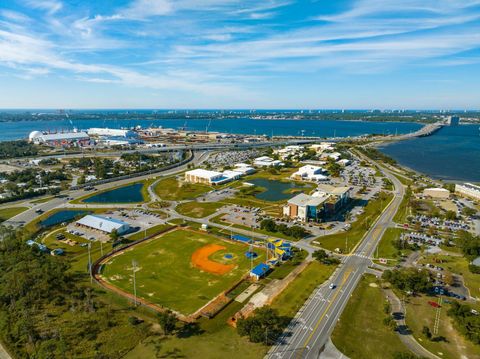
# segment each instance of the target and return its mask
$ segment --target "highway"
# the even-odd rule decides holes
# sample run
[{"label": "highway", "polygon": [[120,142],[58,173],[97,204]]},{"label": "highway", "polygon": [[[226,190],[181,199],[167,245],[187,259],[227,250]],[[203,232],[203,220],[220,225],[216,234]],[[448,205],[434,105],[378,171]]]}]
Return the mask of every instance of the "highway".
[{"label": "highway", "polygon": [[[83,190],[82,188],[77,190],[69,190],[62,192],[62,196],[58,196],[47,202],[35,205],[30,202],[37,198],[15,202],[15,206],[25,206],[31,208],[4,222],[3,225],[8,225],[14,227],[18,227],[30,222],[40,215],[36,211],[40,209],[44,213],[56,208],[73,207],[68,205],[71,199],[70,198],[76,199],[91,193]],[[94,186],[99,191],[103,191],[115,187],[132,183],[151,178],[159,178],[172,175],[186,170],[188,165],[192,165],[197,166],[208,158],[210,152],[204,151],[193,152],[194,157],[191,162],[165,171],[147,175],[107,183]],[[2,207],[12,207],[12,203],[5,203]]]},{"label": "highway", "polygon": [[[311,359],[319,357],[339,318],[348,301],[361,278],[371,264],[371,258],[386,229],[392,225],[392,220],[400,205],[404,195],[404,188],[398,179],[386,170],[381,168],[394,185],[394,197],[351,254],[343,258],[341,264],[329,280],[314,291],[289,325],[279,340],[271,349],[267,355],[268,358],[307,358]],[[328,288],[331,282],[337,287],[332,289]]]}]

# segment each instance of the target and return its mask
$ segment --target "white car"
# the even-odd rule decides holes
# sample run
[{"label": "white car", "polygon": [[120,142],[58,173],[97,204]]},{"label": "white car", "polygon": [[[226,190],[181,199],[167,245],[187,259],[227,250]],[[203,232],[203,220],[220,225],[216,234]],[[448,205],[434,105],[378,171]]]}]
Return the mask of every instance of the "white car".
[{"label": "white car", "polygon": [[335,284],[331,283],[329,286],[330,289],[333,289],[337,286]]}]

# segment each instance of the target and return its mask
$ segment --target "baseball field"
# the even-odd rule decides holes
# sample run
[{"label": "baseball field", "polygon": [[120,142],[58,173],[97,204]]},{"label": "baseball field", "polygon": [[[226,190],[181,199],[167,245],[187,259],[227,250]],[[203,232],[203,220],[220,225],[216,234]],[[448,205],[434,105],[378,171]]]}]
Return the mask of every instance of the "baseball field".
[{"label": "baseball field", "polygon": [[[142,298],[149,302],[174,310],[188,316],[199,309],[222,292],[228,289],[243,277],[250,269],[250,259],[246,259],[245,252],[249,249],[246,245],[224,240],[206,233],[184,229],[177,229],[145,242],[139,244],[108,260],[103,268],[102,278],[110,284],[129,293],[133,293],[133,270],[132,261],[136,262],[136,280],[137,296]],[[257,264],[264,259],[264,254],[256,250],[259,255],[253,264]]]}]

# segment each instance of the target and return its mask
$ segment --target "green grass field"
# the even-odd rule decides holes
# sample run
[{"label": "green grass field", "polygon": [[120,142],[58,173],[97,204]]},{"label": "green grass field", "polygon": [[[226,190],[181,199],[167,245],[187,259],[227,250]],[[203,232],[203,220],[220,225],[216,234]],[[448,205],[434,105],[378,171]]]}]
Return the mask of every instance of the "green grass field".
[{"label": "green grass field", "polygon": [[[388,198],[382,201],[379,199],[371,200],[364,209],[364,211],[351,226],[350,230],[316,238],[319,243],[319,246],[332,251],[338,248],[344,253],[351,251],[362,238],[367,231],[391,200],[394,195],[388,194]],[[347,244],[349,248],[345,248]]]},{"label": "green grass field", "polygon": [[290,317],[293,317],[312,293],[314,289],[328,279],[336,268],[334,265],[329,266],[322,264],[318,261],[314,261],[309,264],[297,278],[276,298],[272,304],[272,307],[278,310],[280,314]]},{"label": "green grass field", "polygon": [[465,286],[469,289],[471,296],[480,299],[480,274],[473,273],[468,269],[469,263],[467,259],[463,257],[459,256],[443,255],[426,255],[424,258],[420,260],[420,263],[435,263],[435,260],[440,260],[441,262],[439,265],[448,271],[461,275],[463,278]]},{"label": "green grass field", "polygon": [[12,207],[8,208],[4,208],[0,209],[0,223],[9,219],[23,212],[29,208],[27,207]]},{"label": "green grass field", "polygon": [[433,331],[437,310],[427,303],[430,301],[437,301],[436,297],[421,296],[409,297],[406,301],[407,314],[406,319],[407,324],[416,340],[428,350],[438,356],[446,359],[469,358],[469,359],[480,358],[480,347],[475,345],[467,340],[456,330],[452,319],[446,314],[449,308],[449,304],[443,303],[439,316],[440,319],[437,336],[444,336],[447,341],[435,341],[429,340],[422,334],[422,330],[425,325]]},{"label": "green grass field", "polygon": [[220,208],[225,204],[218,202],[202,202],[192,201],[190,202],[181,203],[181,204],[177,206],[175,210],[179,213],[183,215],[195,218],[203,218],[212,214],[216,212]]},{"label": "green grass field", "polygon": [[383,324],[383,319],[387,316],[383,310],[383,304],[386,300],[379,287],[374,276],[366,276],[361,281],[355,290],[332,334],[332,340],[336,347],[344,354],[352,359],[375,359],[392,358],[395,352],[408,352],[408,349],[404,346],[395,332]]},{"label": "green grass field", "polygon": [[[132,278],[132,260],[136,260],[139,268],[136,273],[137,289],[137,294],[150,302],[175,310],[184,314],[191,314],[238,281],[250,268],[250,262],[244,254],[248,247],[236,243],[224,241],[212,235],[184,230],[175,230],[152,240],[143,243],[111,259],[104,267],[103,276],[106,280],[124,290],[129,292],[133,291]],[[227,264],[234,264],[235,268],[225,275],[218,275],[202,271],[192,266],[191,257],[196,250],[211,243],[223,245],[227,249],[215,253],[210,256],[211,260]],[[226,253],[233,254],[233,259],[223,259]],[[258,263],[263,259],[262,254],[258,251],[260,255],[254,263]]]},{"label": "green grass field", "polygon": [[183,183],[179,181],[174,177],[170,177],[162,180],[157,183],[154,188],[155,193],[162,199],[171,201],[176,200],[191,200],[196,198],[199,196],[212,190],[213,188],[209,186],[201,184],[197,184]]},{"label": "green grass field", "polygon": [[403,230],[400,228],[387,228],[378,246],[378,249],[375,253],[375,257],[382,258],[388,259],[387,264],[389,266],[395,266],[399,261],[400,257],[400,253],[406,255],[410,254],[412,250],[402,250],[400,251],[393,246],[392,241],[399,238]]}]

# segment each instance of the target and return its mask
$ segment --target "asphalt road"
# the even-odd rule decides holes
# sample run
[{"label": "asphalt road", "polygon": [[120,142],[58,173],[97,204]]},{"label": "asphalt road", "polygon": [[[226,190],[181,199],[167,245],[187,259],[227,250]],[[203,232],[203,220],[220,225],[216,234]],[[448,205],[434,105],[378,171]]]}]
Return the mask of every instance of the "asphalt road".
[{"label": "asphalt road", "polygon": [[[63,197],[56,197],[49,201],[44,203],[33,205],[28,201],[19,202],[15,203],[15,206],[27,206],[31,208],[4,222],[3,225],[9,225],[14,227],[18,227],[30,222],[40,215],[35,210],[41,209],[44,213],[56,208],[68,207],[69,198],[73,198],[76,199],[94,192],[88,192],[81,189],[79,190],[69,190],[62,192]],[[148,178],[163,177],[168,176],[186,170],[188,165],[192,164],[195,166],[202,162],[207,158],[208,158],[209,152],[205,151],[200,151],[198,152],[194,152],[194,157],[190,163],[165,171],[133,178],[117,181],[95,186],[100,191],[123,185],[140,181]],[[13,206],[10,202],[8,206]],[[73,208],[78,206],[69,206]]]},{"label": "asphalt road", "polygon": [[[404,187],[396,177],[385,171],[385,175],[393,182],[396,195],[366,234],[363,239],[350,255],[343,258],[342,263],[332,276],[330,280],[315,290],[285,331],[277,343],[272,347],[267,356],[269,358],[318,358],[329,338],[344,308],[362,276],[372,263],[370,259],[374,253],[375,249],[387,228],[392,225],[392,220],[400,205],[404,194]],[[331,282],[335,285],[334,289],[328,288]]]}]

